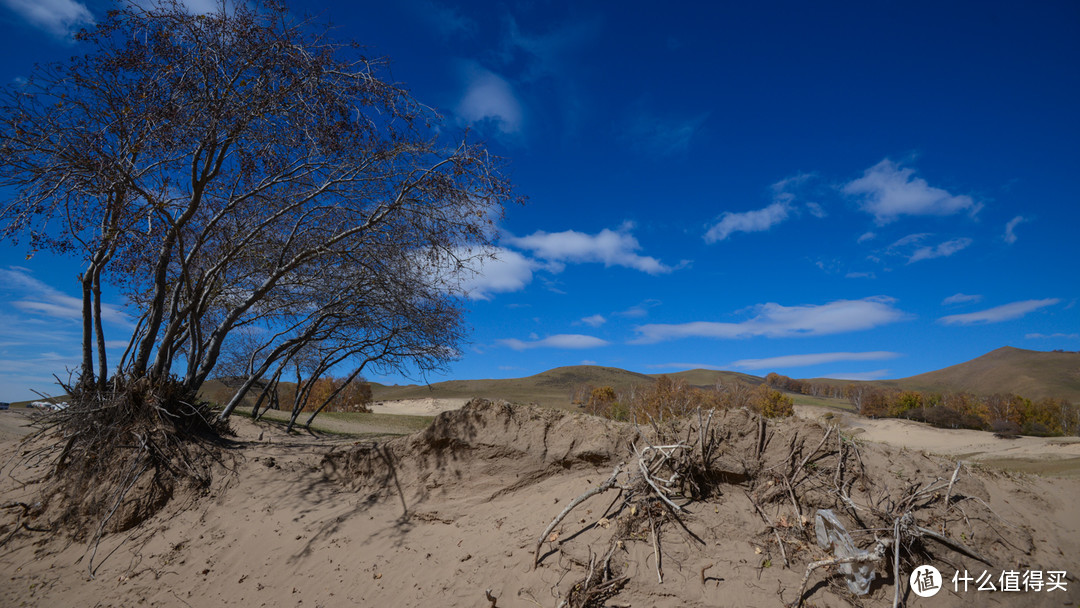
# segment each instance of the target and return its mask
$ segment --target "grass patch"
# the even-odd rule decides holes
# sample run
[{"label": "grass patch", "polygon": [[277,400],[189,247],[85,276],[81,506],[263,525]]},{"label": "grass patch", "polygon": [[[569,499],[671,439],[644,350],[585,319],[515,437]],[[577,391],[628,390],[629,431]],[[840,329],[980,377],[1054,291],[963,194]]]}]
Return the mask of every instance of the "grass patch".
[{"label": "grass patch", "polygon": [[848,412],[855,412],[854,408],[848,400],[822,397],[816,397],[805,395],[788,393],[794,401],[795,405],[807,405],[825,407]]}]

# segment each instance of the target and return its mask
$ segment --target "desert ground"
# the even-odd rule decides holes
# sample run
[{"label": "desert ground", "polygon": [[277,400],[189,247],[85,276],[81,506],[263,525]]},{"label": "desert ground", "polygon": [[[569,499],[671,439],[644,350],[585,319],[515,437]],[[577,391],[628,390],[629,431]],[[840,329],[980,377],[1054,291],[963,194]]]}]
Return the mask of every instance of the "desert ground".
[{"label": "desert ground", "polygon": [[[952,591],[952,583],[932,600],[915,597],[903,583],[905,605],[1065,606],[1080,602],[1080,480],[1077,476],[1080,440],[1057,438],[998,439],[987,433],[939,430],[908,421],[872,420],[801,405],[795,418],[772,424],[771,438],[751,475],[743,475],[757,423],[744,411],[717,415],[718,467],[725,472],[706,497],[683,501],[680,523],[655,506],[644,520],[639,505],[619,509],[616,490],[581,501],[545,538],[540,534],[574,499],[611,476],[616,464],[633,461],[634,431],[625,425],[569,412],[483,401],[425,399],[376,404],[376,416],[437,416],[430,427],[402,436],[402,425],[324,420],[329,432],[284,434],[280,425],[239,418],[212,488],[201,493],[177,494],[160,512],[133,528],[104,536],[98,546],[51,531],[48,522],[32,520],[20,506],[38,500],[35,471],[22,465],[26,417],[18,411],[0,412],[0,489],[5,507],[0,515],[0,606],[500,606],[782,606],[795,602],[808,563],[831,556],[812,542],[814,506],[833,505],[835,499],[807,487],[851,472],[845,463],[861,463],[864,473],[850,490],[856,502],[880,496],[879,506],[901,502],[916,488],[928,488],[929,507],[913,507],[917,520],[928,527],[946,510],[951,538],[993,564],[988,565],[932,540],[919,541],[947,580],[954,572],[1067,571],[1066,590],[1029,592]],[[869,595],[852,596],[834,566],[812,571],[806,587],[805,606],[892,606],[894,587],[889,567],[878,563]],[[860,529],[847,518],[856,546],[868,548],[891,528]],[[807,453],[804,477],[780,475],[796,446]],[[851,447],[833,462],[824,450],[843,434],[826,428],[837,423]],[[603,555],[613,564],[608,587],[595,585]],[[797,480],[798,506],[773,480]],[[945,502],[940,497],[953,472]]]}]

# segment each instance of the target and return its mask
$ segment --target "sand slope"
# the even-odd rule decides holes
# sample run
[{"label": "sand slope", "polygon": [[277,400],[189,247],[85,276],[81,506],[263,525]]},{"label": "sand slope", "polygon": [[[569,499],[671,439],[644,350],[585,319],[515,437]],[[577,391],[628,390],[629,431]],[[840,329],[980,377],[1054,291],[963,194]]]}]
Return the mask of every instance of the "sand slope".
[{"label": "sand slope", "polygon": [[[578,414],[480,401],[442,415],[425,431],[377,444],[342,439],[289,436],[238,419],[239,442],[232,454],[235,473],[222,472],[208,495],[182,498],[131,532],[105,538],[97,552],[95,580],[88,579],[87,546],[41,532],[14,529],[13,509],[4,509],[0,538],[12,536],[0,549],[0,606],[491,606],[484,593],[489,589],[498,607],[558,606],[612,533],[598,521],[615,496],[607,493],[584,502],[557,530],[560,538],[543,546],[541,566],[532,570],[533,548],[543,527],[574,497],[607,478],[635,435],[631,428]],[[640,528],[616,555],[617,567],[630,580],[622,592],[596,606],[779,606],[793,600],[807,562],[821,557],[816,547],[787,545],[793,567],[784,569],[770,530],[752,508],[746,487],[734,475],[717,495],[688,507],[687,531],[670,524],[662,529],[664,583],[658,582],[650,536]],[[1080,483],[973,470],[965,473],[955,489],[993,508],[1000,519],[986,525],[974,522],[976,537],[965,540],[1005,566],[1080,570]],[[859,449],[867,467],[887,492],[900,492],[913,479],[948,476],[954,465],[949,459],[867,443]],[[726,412],[721,419],[726,448],[717,466],[737,473],[754,426],[744,412]],[[766,456],[776,461],[798,437],[813,442],[824,433],[811,422],[793,420],[778,424]],[[1066,594],[993,594],[993,601],[1006,606],[1059,606],[1080,601],[1080,583],[1073,579]],[[16,441],[2,442],[5,467],[0,485],[5,502],[32,500],[33,486],[21,487],[8,475]],[[821,584],[825,571],[812,578],[810,605],[849,606],[839,586]],[[989,595],[939,594],[933,605],[960,606],[989,603]],[[890,579],[859,601],[866,606],[891,606],[892,588]],[[767,507],[779,525],[794,526],[781,495]],[[940,548],[939,558],[974,569],[979,564]],[[973,518],[986,515],[974,501],[968,508]],[[627,515],[607,514],[613,523]],[[818,500],[807,494],[806,509]]]}]

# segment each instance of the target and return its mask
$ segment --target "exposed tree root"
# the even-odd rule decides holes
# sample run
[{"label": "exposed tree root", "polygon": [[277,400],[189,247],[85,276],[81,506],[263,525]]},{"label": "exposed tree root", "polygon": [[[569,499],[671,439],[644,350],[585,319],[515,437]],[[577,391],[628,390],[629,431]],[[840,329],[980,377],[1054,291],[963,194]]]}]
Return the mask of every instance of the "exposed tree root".
[{"label": "exposed tree root", "polygon": [[[980,498],[958,493],[961,467],[958,463],[950,478],[937,477],[926,482],[885,483],[880,473],[874,479],[867,474],[859,446],[834,427],[826,427],[819,436],[806,426],[795,426],[793,432],[775,431],[767,420],[754,414],[756,427],[741,445],[727,450],[723,439],[738,440],[713,427],[714,412],[698,412],[695,420],[653,425],[649,434],[638,428],[639,444],[631,444],[633,463],[627,468],[620,464],[608,479],[570,501],[545,529],[535,545],[533,568],[543,565],[540,552],[545,542],[557,542],[557,529],[570,513],[590,498],[609,490],[619,490],[613,510],[620,515],[607,543],[608,549],[603,559],[590,557],[585,576],[564,593],[560,607],[600,606],[593,598],[608,598],[626,584],[626,576],[611,570],[610,563],[616,548],[648,536],[658,582],[664,583],[662,526],[672,522],[696,538],[688,525],[688,507],[699,499],[724,493],[725,485],[742,485],[742,491],[766,526],[765,531],[776,542],[785,568],[815,555],[807,564],[796,598],[784,605],[801,607],[810,577],[822,567],[872,563],[881,577],[892,573],[894,606],[901,602],[905,564],[932,563],[937,559],[924,543],[929,539],[958,554],[992,565],[992,557],[943,533],[949,520],[962,524],[967,534],[974,534],[973,521],[959,504],[970,499],[980,504],[980,520],[989,521],[999,519]],[[815,511],[834,508],[855,523],[855,532],[892,531],[891,537],[875,534],[871,545],[854,555],[834,554],[832,544],[820,548],[812,540]],[[841,572],[834,572],[825,579],[839,597],[858,602],[842,582]],[[769,447],[775,435],[784,434],[786,444]],[[705,570],[716,566],[713,562],[700,571],[703,584]]]}]

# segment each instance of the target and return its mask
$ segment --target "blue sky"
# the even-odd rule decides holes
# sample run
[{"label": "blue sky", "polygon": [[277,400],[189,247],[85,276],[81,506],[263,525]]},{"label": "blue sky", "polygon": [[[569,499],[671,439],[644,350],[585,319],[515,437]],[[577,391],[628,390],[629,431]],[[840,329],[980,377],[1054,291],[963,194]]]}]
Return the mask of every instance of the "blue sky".
[{"label": "blue sky", "polygon": [[[1080,159],[1080,5],[1074,2],[1008,3],[1001,2],[717,3],[709,8],[645,3],[541,2],[472,3],[411,0],[403,2],[292,4],[332,21],[341,37],[355,38],[392,61],[392,77],[443,114],[448,128],[469,127],[506,159],[526,206],[510,208],[501,222],[501,260],[485,265],[468,302],[471,340],[445,378],[522,377],[557,366],[590,363],[653,373],[708,366],[762,375],[774,371],[795,377],[894,378],[954,365],[1005,345],[1038,350],[1080,350],[1077,170]],[[78,360],[76,264],[3,243],[0,254],[0,400],[22,399]],[[107,10],[103,2],[0,0],[0,82],[27,76],[34,63],[61,59],[74,52],[67,33]],[[106,326],[119,344],[130,326],[122,301],[113,295]]]}]

